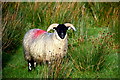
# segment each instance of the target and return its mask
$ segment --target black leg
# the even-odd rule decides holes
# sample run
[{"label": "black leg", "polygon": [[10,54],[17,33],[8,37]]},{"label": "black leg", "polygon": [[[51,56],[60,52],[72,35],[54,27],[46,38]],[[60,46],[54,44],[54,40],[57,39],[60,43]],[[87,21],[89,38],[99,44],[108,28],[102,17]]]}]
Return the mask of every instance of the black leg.
[{"label": "black leg", "polygon": [[33,68],[35,68],[34,64],[34,60],[32,58],[29,62],[28,60],[28,71],[32,71]]},{"label": "black leg", "polygon": [[31,61],[28,61],[28,71],[31,71],[32,69]]},{"label": "black leg", "polygon": [[37,64],[34,60],[33,66],[34,70]]}]

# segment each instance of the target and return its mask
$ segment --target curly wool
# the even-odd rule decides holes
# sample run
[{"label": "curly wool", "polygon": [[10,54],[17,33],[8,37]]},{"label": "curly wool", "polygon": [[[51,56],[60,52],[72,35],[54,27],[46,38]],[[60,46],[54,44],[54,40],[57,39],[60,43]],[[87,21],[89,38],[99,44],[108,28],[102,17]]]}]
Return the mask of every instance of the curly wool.
[{"label": "curly wool", "polygon": [[28,31],[25,36],[23,40],[23,44],[25,52],[25,59],[27,60],[31,60],[32,57],[36,62],[48,61],[55,60],[55,59],[64,57],[67,51],[67,36],[66,34],[66,38],[62,40],[57,39],[57,35],[54,34],[56,33],[48,33],[45,31],[38,29],[40,30],[36,29],[31,29],[33,30]]}]

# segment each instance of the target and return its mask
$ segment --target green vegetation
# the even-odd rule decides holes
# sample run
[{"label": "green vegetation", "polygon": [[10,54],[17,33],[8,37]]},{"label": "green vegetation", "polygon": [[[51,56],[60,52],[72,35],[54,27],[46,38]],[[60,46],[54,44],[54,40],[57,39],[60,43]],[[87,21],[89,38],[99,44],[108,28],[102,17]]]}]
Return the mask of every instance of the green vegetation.
[{"label": "green vegetation", "polygon": [[[22,3],[16,2],[18,3],[2,3],[2,23],[3,33],[2,50],[3,48],[2,57],[2,77],[5,78],[119,78],[119,72],[118,74],[119,69],[118,60],[118,52],[120,36],[117,34],[119,34],[118,29],[119,22],[118,17],[119,12],[118,11],[120,6],[119,3],[93,3],[89,2],[83,3],[67,2],[63,3],[63,2],[56,3],[54,2],[30,3],[24,2],[26,3]],[[53,64],[54,65],[49,66],[46,64],[37,65],[36,69],[31,72],[28,72],[27,67],[27,63],[24,59],[22,44],[22,40],[24,35],[29,29],[38,28],[45,30],[46,30],[49,25],[53,23],[67,23],[65,22],[69,22],[75,26],[77,31],[73,32],[72,30],[68,31],[68,54],[64,57],[63,61],[59,60]]]}]

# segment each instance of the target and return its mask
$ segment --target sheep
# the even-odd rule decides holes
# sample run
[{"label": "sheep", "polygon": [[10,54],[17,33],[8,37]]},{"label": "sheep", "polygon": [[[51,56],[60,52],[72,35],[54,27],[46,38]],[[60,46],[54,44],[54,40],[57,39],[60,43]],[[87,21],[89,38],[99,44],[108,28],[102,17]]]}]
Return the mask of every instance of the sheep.
[{"label": "sheep", "polygon": [[[50,62],[56,59],[60,58],[60,59],[64,57],[66,55],[68,46],[66,45],[68,45],[67,36],[67,30],[72,29],[75,31],[76,31],[75,27],[71,24],[70,23],[60,24],[54,23],[56,24],[52,24],[48,27],[47,31],[46,31],[39,29],[32,29],[27,32],[24,37],[23,40],[24,56],[26,61],[28,61],[28,70],[31,71],[33,67],[34,68],[36,67],[36,63],[45,62],[47,61]],[[54,33],[48,33],[52,28],[54,31]]]}]

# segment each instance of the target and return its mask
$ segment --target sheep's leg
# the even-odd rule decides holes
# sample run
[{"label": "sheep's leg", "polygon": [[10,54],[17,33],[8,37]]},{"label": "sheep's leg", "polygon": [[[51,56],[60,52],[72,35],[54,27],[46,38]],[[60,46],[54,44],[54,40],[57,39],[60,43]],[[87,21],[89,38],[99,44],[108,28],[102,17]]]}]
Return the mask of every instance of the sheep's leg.
[{"label": "sheep's leg", "polygon": [[36,66],[36,62],[34,62],[34,70]]},{"label": "sheep's leg", "polygon": [[28,71],[31,71],[32,70],[32,66],[31,61],[28,61]]},{"label": "sheep's leg", "polygon": [[29,62],[28,60],[28,71],[32,71],[33,68],[35,68],[34,65],[34,60],[32,58]]}]

